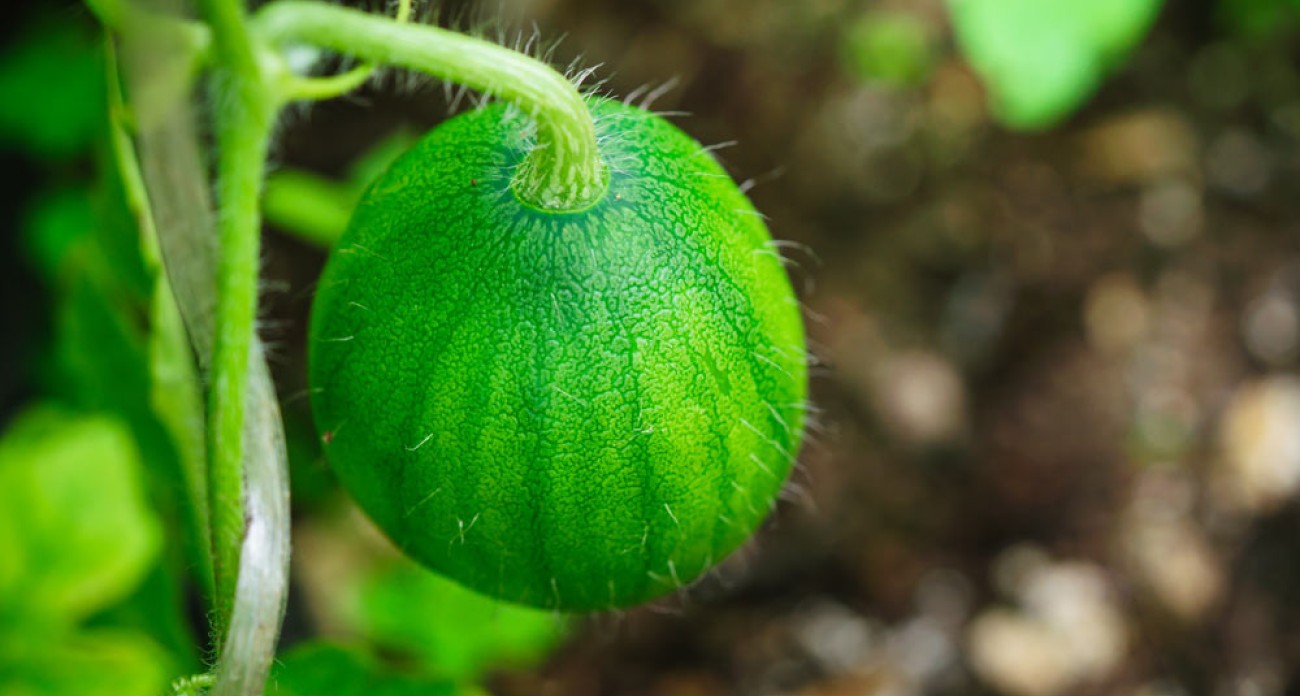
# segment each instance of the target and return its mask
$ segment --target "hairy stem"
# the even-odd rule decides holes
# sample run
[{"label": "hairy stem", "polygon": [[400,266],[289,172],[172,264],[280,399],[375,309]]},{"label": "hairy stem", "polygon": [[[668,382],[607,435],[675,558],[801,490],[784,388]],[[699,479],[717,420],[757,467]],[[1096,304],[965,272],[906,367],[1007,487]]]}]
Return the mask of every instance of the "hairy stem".
[{"label": "hairy stem", "polygon": [[[288,588],[289,536],[288,478],[282,425],[273,386],[254,329],[259,227],[257,192],[261,185],[268,130],[275,112],[253,47],[249,45],[240,3],[211,0],[202,8],[209,23],[198,33],[212,38],[215,96],[212,122],[221,148],[217,191],[223,205],[220,216],[214,214],[207,165],[203,160],[194,107],[186,101],[165,102],[166,112],[156,119],[132,119],[138,128],[136,140],[163,264],[200,365],[222,389],[219,412],[243,425],[239,431],[226,426],[217,437],[218,411],[209,414],[209,495],[223,505],[213,516],[225,516],[213,536],[223,560],[222,599],[214,601],[214,638],[220,641],[214,677],[196,677],[187,684],[194,689],[212,686],[212,695],[239,696],[262,693],[275,651]],[[148,30],[122,26],[128,77],[137,95],[148,85],[151,69],[161,62],[187,59],[186,46],[168,38],[167,31],[193,32],[194,23],[155,24]],[[156,4],[171,17],[184,17],[187,0],[162,0]],[[219,479],[222,491],[212,491]]]},{"label": "hairy stem", "polygon": [[217,220],[220,254],[217,266],[216,330],[210,382],[208,443],[209,474],[217,598],[217,635],[224,636],[235,597],[246,518],[243,481],[245,402],[256,315],[260,225],[259,197],[275,108],[246,27],[242,4],[231,0],[201,0],[200,12],[212,31],[215,62],[213,123],[218,151],[216,188],[220,213]]},{"label": "hairy stem", "polygon": [[[301,77],[293,76],[287,80],[284,89],[286,97],[291,100],[321,100],[335,98],[351,92],[361,86],[374,75],[376,66],[371,64],[359,65],[344,73],[325,77]],[[410,18],[412,7],[412,0],[399,0],[395,21],[405,24]]]},{"label": "hairy stem", "polygon": [[290,547],[289,484],[281,416],[274,388],[259,342],[253,339],[249,359],[250,368],[244,402],[247,416],[243,433],[245,445],[245,501],[249,524],[243,541],[235,601],[216,669],[217,680],[211,696],[257,696],[264,689],[275,653],[288,590]]},{"label": "hairy stem", "polygon": [[539,208],[559,211],[583,209],[600,199],[607,186],[605,166],[600,156],[593,119],[579,91],[558,72],[538,60],[484,40],[425,25],[411,25],[356,10],[304,0],[280,0],[264,7],[256,16],[256,28],[265,39],[275,44],[304,43],[332,50],[378,64],[398,65],[491,94],[515,104],[532,116],[538,125],[538,143],[517,173],[512,187],[522,201]]}]

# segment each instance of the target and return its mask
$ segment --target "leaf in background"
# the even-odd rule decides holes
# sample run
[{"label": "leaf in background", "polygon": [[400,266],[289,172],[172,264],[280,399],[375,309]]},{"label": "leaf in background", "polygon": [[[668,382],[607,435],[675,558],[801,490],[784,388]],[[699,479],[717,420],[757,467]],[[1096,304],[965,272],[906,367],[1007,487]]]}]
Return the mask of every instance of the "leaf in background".
[{"label": "leaf in background", "polygon": [[1012,128],[1037,129],[1049,127],[1072,112],[1092,94],[1109,71],[1141,40],[1160,8],[1160,0],[949,0],[953,25],[962,50],[989,90],[995,115]]},{"label": "leaf in background", "polygon": [[353,164],[346,182],[338,182],[302,170],[284,169],[271,173],[268,177],[263,197],[263,209],[267,222],[306,242],[322,248],[330,248],[345,229],[352,212],[369,184],[398,157],[415,143],[416,138],[405,131],[398,131],[379,142]]},{"label": "leaf in background", "polygon": [[0,616],[19,617],[19,623],[73,623],[128,595],[141,581],[161,551],[162,534],[161,523],[146,501],[139,456],[126,429],[116,420],[103,417],[73,416],[48,407],[32,410],[19,417],[0,441],[0,559]]},{"label": "leaf in background", "polygon": [[148,638],[168,653],[166,674],[169,678],[202,670],[203,664],[192,628],[178,609],[185,605],[176,573],[168,562],[156,562],[143,580],[127,598],[95,614],[82,628],[91,631],[113,630],[135,633]]},{"label": "leaf in background", "polygon": [[318,642],[300,646],[278,659],[267,688],[267,696],[319,696],[325,694],[332,696],[473,696],[480,693],[477,689],[459,688],[450,682],[436,681],[385,670],[372,658],[358,651],[327,643]]},{"label": "leaf in background", "polygon": [[71,251],[78,242],[89,236],[96,224],[94,203],[88,190],[74,187],[45,193],[30,204],[23,223],[25,250],[34,267],[51,280],[59,274],[60,266],[67,262]]},{"label": "leaf in background", "polygon": [[151,469],[168,456],[158,424],[153,423],[148,403],[148,374],[145,360],[146,340],[142,324],[144,319],[132,302],[113,296],[111,289],[95,282],[91,270],[74,264],[75,274],[69,274],[65,287],[60,288],[55,314],[55,343],[51,352],[54,370],[48,390],[65,402],[87,411],[106,411],[115,413],[144,433],[137,432],[137,440]]},{"label": "leaf in background", "polygon": [[0,683],[8,696],[156,696],[163,692],[173,671],[167,654],[149,639],[135,632],[115,630],[96,630],[60,635],[13,634],[0,637]]},{"label": "leaf in background", "polygon": [[934,56],[932,40],[928,27],[920,18],[906,13],[873,13],[863,16],[849,26],[844,37],[842,48],[842,60],[851,71],[864,80],[902,86],[917,85],[930,73]]},{"label": "leaf in background", "polygon": [[203,57],[192,31],[151,31],[135,33],[125,45],[125,61],[129,66],[128,72],[132,75],[130,109],[134,124],[139,131],[155,130],[163,120],[174,117],[180,104],[189,99],[198,81],[203,65]]},{"label": "leaf in background", "polygon": [[458,680],[474,680],[495,668],[528,667],[540,662],[566,633],[564,620],[554,613],[501,602],[470,591],[453,582],[403,559],[363,580],[358,590],[354,619],[358,631],[379,647],[417,657],[432,673]]},{"label": "leaf in background", "polygon": [[1247,37],[1257,39],[1273,37],[1295,29],[1300,19],[1300,0],[1221,0],[1217,9],[1219,16],[1232,30]]},{"label": "leaf in background", "polygon": [[153,220],[144,179],[131,137],[124,121],[126,111],[114,45],[110,41],[107,45],[106,73],[109,114],[108,145],[114,167],[106,167],[105,177],[110,200],[119,202],[134,226],[137,253],[152,284],[148,314],[150,330],[147,340],[147,354],[149,385],[149,408],[170,439],[175,457],[176,479],[183,493],[182,515],[186,518],[187,557],[205,597],[211,600],[215,593],[210,542],[203,401],[197,366],[176,300],[163,266],[157,230]]},{"label": "leaf in background", "polygon": [[348,185],[359,193],[363,191],[399,157],[418,142],[419,136],[404,130],[398,130],[378,142],[352,164],[348,173]]},{"label": "leaf in background", "polygon": [[149,402],[154,414],[170,435],[175,448],[185,488],[185,510],[181,513],[191,515],[189,544],[200,546],[189,556],[196,565],[195,571],[199,584],[209,598],[213,595],[211,561],[207,532],[209,523],[207,501],[206,461],[202,399],[197,370],[184,327],[169,286],[160,274],[150,310],[151,331],[148,348],[151,383]]},{"label": "leaf in background", "polygon": [[311,173],[295,170],[282,170],[268,176],[263,197],[263,208],[267,221],[305,241],[322,248],[330,248],[343,232],[354,208],[359,200],[360,193],[343,184],[337,183]]},{"label": "leaf in background", "polygon": [[93,36],[83,24],[64,17],[31,27],[19,33],[20,39],[6,48],[0,56],[0,143],[24,149],[42,158],[64,158],[85,152],[100,131],[104,111],[102,58]]},{"label": "leaf in background", "polygon": [[[46,196],[27,218],[24,232],[31,255],[43,267],[55,298],[54,340],[44,363],[45,390],[65,404],[83,411],[110,414],[128,425],[147,476],[149,497],[167,519],[167,530],[188,529],[170,523],[179,515],[192,513],[196,508],[182,502],[183,483],[177,462],[180,447],[156,416],[152,397],[161,392],[170,419],[185,417],[177,406],[186,396],[185,385],[160,381],[185,369],[184,363],[155,376],[152,352],[166,349],[157,345],[163,317],[155,317],[147,303],[154,283],[142,259],[140,238],[123,201],[124,195],[111,170],[101,167],[94,187],[75,187]],[[100,623],[141,629],[172,651],[180,663],[192,664],[197,658],[192,635],[183,615],[182,586],[185,567],[201,567],[202,556],[184,557],[179,533],[168,546],[166,557],[153,564],[147,579],[149,587],[132,594]],[[173,325],[172,343],[179,331],[183,351],[189,350],[181,328]]]}]

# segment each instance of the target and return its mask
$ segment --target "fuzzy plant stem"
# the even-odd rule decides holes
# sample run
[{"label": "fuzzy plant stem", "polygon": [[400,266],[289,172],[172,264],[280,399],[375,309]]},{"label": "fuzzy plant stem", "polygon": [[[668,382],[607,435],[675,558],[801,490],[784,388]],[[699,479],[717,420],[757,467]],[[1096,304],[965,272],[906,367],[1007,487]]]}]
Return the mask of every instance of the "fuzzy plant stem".
[{"label": "fuzzy plant stem", "polygon": [[356,10],[305,0],[279,0],[260,9],[255,18],[257,32],[271,44],[306,44],[335,51],[377,64],[400,66],[473,88],[517,105],[533,118],[538,125],[537,146],[529,153],[511,185],[521,201],[538,208],[555,211],[581,210],[598,201],[608,187],[607,172],[599,151],[593,119],[580,92],[563,75],[541,61],[481,39],[430,26],[409,24]]},{"label": "fuzzy plant stem", "polygon": [[202,0],[199,5],[201,15],[212,32],[214,63],[213,125],[217,142],[217,193],[219,210],[217,225],[220,253],[217,266],[216,330],[210,380],[208,446],[213,545],[215,555],[217,634],[223,638],[235,597],[246,518],[243,480],[245,408],[256,316],[260,221],[259,198],[276,101],[266,88],[256,52],[248,34],[242,4],[236,0]]},{"label": "fuzzy plant stem", "polygon": [[213,123],[218,151],[216,188],[219,208],[216,224],[219,248],[216,271],[216,298],[209,400],[209,485],[217,595],[214,627],[220,649],[214,696],[242,696],[262,693],[276,646],[287,587],[289,549],[287,475],[281,464],[284,447],[276,398],[255,333],[261,220],[259,201],[272,126],[280,104],[249,31],[240,0],[203,0],[198,7],[213,36]]}]

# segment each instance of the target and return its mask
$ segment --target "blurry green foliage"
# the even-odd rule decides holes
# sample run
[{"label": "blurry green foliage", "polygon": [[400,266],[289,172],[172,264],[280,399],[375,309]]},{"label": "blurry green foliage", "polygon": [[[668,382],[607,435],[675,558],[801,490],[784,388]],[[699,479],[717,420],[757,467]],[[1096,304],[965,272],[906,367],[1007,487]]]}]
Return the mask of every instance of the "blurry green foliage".
[{"label": "blurry green foliage", "polygon": [[347,185],[329,180],[312,173],[298,170],[282,170],[268,177],[264,197],[264,209],[268,222],[322,248],[329,248],[346,227],[352,211],[360,200],[361,192]]},{"label": "blurry green foliage", "polygon": [[950,0],[951,18],[961,50],[987,86],[995,116],[1012,128],[1039,129],[1051,126],[1080,106],[1096,89],[1107,74],[1139,43],[1161,7],[1161,0]]},{"label": "blurry green foliage", "polygon": [[102,55],[88,28],[79,22],[51,20],[39,23],[19,33],[19,40],[0,52],[0,143],[21,147],[45,158],[61,159],[85,152],[102,129],[104,107],[102,84],[103,66]]},{"label": "blurry green foliage", "polygon": [[20,416],[0,440],[0,692],[18,694],[158,694],[176,669],[167,653],[144,633],[127,628],[87,627],[87,619],[130,594],[153,568],[163,541],[161,522],[145,496],[145,472],[128,430],[117,420],[102,416],[78,416],[53,407],[40,407]]},{"label": "blurry green foliage", "polygon": [[1218,8],[1221,19],[1233,30],[1250,38],[1270,38],[1288,30],[1294,30],[1300,22],[1300,0],[1221,0]]},{"label": "blurry green foliage", "polygon": [[[140,458],[129,434],[119,422],[103,417],[76,417],[48,409],[32,411],[17,419],[0,444],[0,545],[0,615],[31,620],[77,621],[127,594],[140,580],[161,549],[161,524],[145,499]],[[69,509],[84,513],[70,516]]]},{"label": "blurry green foliage", "polygon": [[323,694],[334,696],[476,696],[483,692],[471,687],[459,687],[451,682],[404,674],[380,667],[374,658],[359,650],[326,643],[317,642],[299,646],[279,659],[268,685],[267,696],[319,696]]},{"label": "blurry green foliage", "polygon": [[71,248],[95,226],[95,208],[89,192],[85,187],[71,187],[46,193],[31,203],[23,224],[28,233],[23,238],[28,256],[37,270],[47,277],[55,277],[59,272],[60,265],[70,256]]},{"label": "blurry green foliage", "polygon": [[[0,610],[10,618],[0,632],[0,694],[156,694],[180,672],[197,669],[200,647],[184,617],[182,593],[195,560],[184,555],[190,545],[174,519],[188,509],[181,497],[176,445],[164,424],[186,412],[179,405],[188,393],[166,375],[188,371],[190,395],[198,394],[188,342],[179,323],[160,331],[155,290],[158,269],[145,263],[138,220],[128,206],[124,180],[110,163],[103,41],[85,24],[64,17],[40,17],[0,59],[0,141],[39,162],[49,185],[19,215],[22,250],[53,298],[53,333],[37,367],[42,392],[60,405],[40,409],[14,425],[0,487],[0,510],[0,567],[23,581],[19,587],[0,582],[0,600],[11,598],[25,613]],[[18,486],[13,457],[40,462],[28,485]],[[52,598],[70,598],[78,607],[51,607]],[[27,451],[33,432],[42,435],[38,451]],[[3,530],[24,529],[16,538]]]},{"label": "blurry green foliage", "polygon": [[568,626],[562,617],[554,613],[506,603],[472,592],[449,580],[402,559],[363,578],[357,588],[351,618],[357,632],[379,648],[415,659],[433,674],[463,682],[479,678],[492,668],[532,666],[545,657],[566,632]]},{"label": "blurry green foliage", "polygon": [[0,636],[0,685],[7,696],[155,696],[163,692],[172,671],[167,654],[147,638],[135,632],[106,629],[95,629],[53,637],[32,638],[31,634]]},{"label": "blurry green foliage", "polygon": [[344,182],[336,182],[310,172],[291,169],[280,170],[269,174],[263,197],[263,209],[267,222],[310,243],[328,249],[345,229],[352,212],[367,188],[392,162],[415,143],[416,137],[404,131],[398,131],[375,145],[352,165]]},{"label": "blurry green foliage", "polygon": [[915,85],[925,79],[931,70],[934,58],[934,46],[927,27],[918,17],[903,13],[870,13],[854,21],[845,34],[842,46],[842,61],[858,77],[867,81],[898,85]]}]

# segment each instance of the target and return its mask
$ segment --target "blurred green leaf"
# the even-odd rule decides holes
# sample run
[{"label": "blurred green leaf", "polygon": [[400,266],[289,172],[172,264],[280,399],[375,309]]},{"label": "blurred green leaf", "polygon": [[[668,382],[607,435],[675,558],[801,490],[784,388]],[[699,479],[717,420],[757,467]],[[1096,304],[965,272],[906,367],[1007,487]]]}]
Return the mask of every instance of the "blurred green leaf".
[{"label": "blurred green leaf", "polygon": [[[107,107],[104,86],[106,70],[102,42],[74,16],[64,15],[47,25],[33,25],[20,32],[28,41],[8,51],[0,63],[0,89],[16,112],[0,116],[0,143],[12,140],[40,158],[80,157],[98,166],[61,169],[63,188],[39,197],[24,216],[22,229],[27,255],[45,277],[55,295],[55,338],[44,363],[45,387],[62,403],[130,429],[122,434],[132,449],[133,470],[145,469],[132,479],[110,474],[114,481],[139,488],[141,511],[148,516],[155,552],[123,587],[76,589],[77,611],[55,611],[26,596],[28,585],[40,585],[42,591],[56,592],[66,580],[45,582],[27,553],[0,560],[0,617],[9,614],[25,635],[37,621],[71,626],[87,616],[96,629],[126,630],[173,654],[167,669],[197,663],[195,642],[183,614],[181,591],[186,563],[179,544],[168,544],[165,559],[158,553],[160,530],[178,528],[160,523],[157,509],[143,505],[162,505],[170,520],[177,515],[176,450],[151,408],[149,388],[154,379],[148,359],[158,323],[147,304],[155,282],[144,264],[136,222],[127,208],[121,179],[104,163]],[[50,509],[67,517],[66,524],[101,529],[120,545],[132,541],[100,507],[63,502]],[[0,513],[0,549],[30,547],[26,532],[5,533],[9,520]],[[104,552],[121,563],[135,563],[135,555],[110,545]],[[11,587],[23,601],[21,609],[11,610],[5,602]],[[175,384],[166,384],[169,409],[183,394]],[[107,451],[94,453],[88,466],[115,454]],[[95,568],[84,568],[86,582],[96,581]],[[106,496],[114,493],[113,487],[102,487]],[[97,605],[99,594],[112,597]],[[87,553],[87,561],[103,560]],[[84,476],[93,487],[94,476]]]},{"label": "blurred green leaf", "polygon": [[[128,424],[161,501],[170,507],[183,483],[177,462],[177,447],[154,413],[150,353],[153,330],[150,303],[152,282],[141,261],[139,243],[128,214],[102,210],[111,207],[121,208],[121,201],[105,194],[97,208],[96,226],[91,235],[75,240],[64,257],[56,283],[55,331],[46,389],[63,402],[86,411],[105,411],[120,417]],[[174,391],[170,396],[179,399],[184,393]]]},{"label": "blurred green leaf", "polygon": [[200,586],[211,597],[211,561],[207,532],[209,525],[207,499],[206,458],[204,439],[203,401],[197,369],[186,332],[168,284],[160,275],[150,311],[151,332],[148,345],[150,380],[149,402],[154,414],[170,436],[175,448],[185,492],[185,514],[191,515],[189,544],[199,546],[190,554]]},{"label": "blurred green leaf", "polygon": [[129,631],[147,637],[168,654],[166,675],[170,679],[182,674],[201,670],[202,664],[194,632],[179,608],[185,604],[179,594],[182,584],[178,580],[175,564],[163,561],[154,563],[142,581],[128,597],[97,613],[82,625],[83,629],[94,631],[109,629]]},{"label": "blurred green leaf", "polygon": [[904,13],[869,13],[851,24],[845,35],[842,48],[842,58],[847,67],[860,78],[865,80],[903,86],[919,84],[928,74],[933,62],[933,47],[927,27],[919,18]]},{"label": "blurred green leaf", "polygon": [[174,445],[176,481],[183,493],[183,510],[187,531],[186,555],[205,598],[212,599],[214,588],[209,526],[203,396],[195,360],[172,288],[163,267],[159,242],[139,161],[124,119],[127,108],[123,98],[116,53],[111,43],[108,47],[106,68],[109,126],[109,151],[114,167],[106,167],[105,177],[112,200],[120,202],[122,210],[134,224],[138,255],[153,283],[148,313],[150,329],[147,342],[149,387],[149,408]]},{"label": "blurred green leaf", "polygon": [[271,175],[267,181],[263,198],[263,208],[267,221],[314,245],[324,248],[331,247],[346,227],[352,212],[360,198],[360,192],[350,187],[307,172],[292,170],[282,170]]},{"label": "blurred green leaf", "polygon": [[18,634],[0,636],[0,685],[7,696],[158,696],[166,688],[172,668],[167,654],[149,639],[134,632],[104,629],[57,636]]},{"label": "blurred green leaf", "polygon": [[375,660],[362,652],[327,643],[319,642],[300,646],[278,659],[267,689],[268,696],[319,696],[327,693],[333,696],[472,696],[479,693],[477,689],[460,688],[448,681],[436,681],[383,669]]},{"label": "blurred green leaf", "polygon": [[990,93],[994,114],[1010,127],[1036,130],[1051,126],[1083,103],[1097,88],[1107,73],[1139,42],[1160,9],[1160,0],[949,0],[952,20],[961,49],[984,81]]},{"label": "blurred green leaf", "polygon": [[354,190],[363,191],[400,156],[416,144],[420,136],[404,130],[397,130],[375,144],[352,164],[348,172],[348,183]]},{"label": "blurred green leaf", "polygon": [[147,401],[148,377],[145,360],[144,318],[130,300],[113,297],[109,289],[97,284],[86,270],[69,278],[56,306],[54,358],[56,371],[50,389],[65,402],[89,411],[113,411],[136,423],[152,418]]},{"label": "blurred green leaf", "polygon": [[103,417],[73,416],[51,408],[39,408],[20,416],[0,441],[0,560],[0,616],[19,617],[20,624],[44,621],[73,623],[127,595],[139,584],[161,549],[161,523],[146,502],[139,456],[126,429],[116,420]]},{"label": "blurred green leaf", "polygon": [[360,586],[355,611],[356,629],[380,648],[410,655],[420,660],[432,673],[458,680],[474,680],[493,668],[530,666],[541,661],[564,635],[567,627],[563,619],[555,613],[500,602],[474,592],[405,560],[366,578]]},{"label": "blurred green leaf", "polygon": [[0,56],[0,142],[46,158],[64,158],[85,151],[101,129],[104,110],[102,57],[92,32],[81,23],[63,17],[23,30],[17,42],[7,47]]},{"label": "blurred green leaf", "polygon": [[311,244],[324,248],[330,248],[346,228],[352,212],[371,182],[416,141],[414,136],[404,131],[398,131],[377,143],[351,166],[346,182],[337,182],[306,171],[285,169],[270,173],[263,196],[263,212],[269,223]]},{"label": "blurred green leaf", "polygon": [[1219,16],[1233,31],[1251,38],[1259,39],[1273,37],[1281,33],[1295,29],[1300,19],[1300,0],[1221,0],[1218,9]]},{"label": "blurred green leaf", "polygon": [[198,81],[203,63],[203,56],[194,42],[192,34],[178,31],[151,31],[138,33],[127,45],[132,49],[124,56],[130,65],[132,79],[129,111],[137,129],[143,132],[157,128],[163,120],[176,116],[177,106],[190,97]]},{"label": "blurred green leaf", "polygon": [[26,251],[36,269],[51,279],[57,276],[61,265],[65,263],[75,245],[89,236],[96,225],[95,207],[89,191],[84,188],[73,187],[45,193],[30,204],[23,223]]}]

